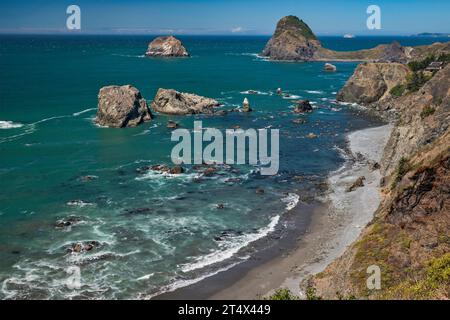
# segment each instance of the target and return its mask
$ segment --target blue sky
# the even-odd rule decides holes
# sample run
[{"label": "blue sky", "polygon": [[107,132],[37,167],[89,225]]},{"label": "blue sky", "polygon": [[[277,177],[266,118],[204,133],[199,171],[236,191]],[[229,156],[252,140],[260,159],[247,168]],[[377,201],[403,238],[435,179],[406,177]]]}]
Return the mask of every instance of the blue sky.
[{"label": "blue sky", "polygon": [[[16,1],[0,1],[0,33],[53,33],[68,32],[65,28],[67,16],[66,9],[69,4],[77,4],[81,9],[81,33],[167,34],[234,34],[247,35],[272,33],[276,23],[281,17],[291,14],[296,15],[308,23],[315,33],[321,35],[340,35],[346,33],[361,35],[408,35],[423,32],[437,32],[450,33],[450,0],[375,0],[371,1],[357,0],[340,1],[336,0],[285,0],[167,0],[163,1],[141,0],[70,0],[14,0]],[[382,30],[368,30],[366,26],[367,13],[366,8],[372,4],[378,5],[381,9]]]}]

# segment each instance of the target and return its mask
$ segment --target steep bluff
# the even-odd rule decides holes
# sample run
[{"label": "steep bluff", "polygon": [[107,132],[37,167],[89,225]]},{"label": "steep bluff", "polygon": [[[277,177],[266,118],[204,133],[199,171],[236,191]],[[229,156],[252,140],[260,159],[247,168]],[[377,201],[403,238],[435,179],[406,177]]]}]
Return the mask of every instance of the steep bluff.
[{"label": "steep bluff", "polygon": [[[439,71],[417,91],[411,91],[399,96],[382,96],[366,104],[370,108],[382,113],[387,109],[392,111],[389,116],[395,125],[384,151],[381,167],[381,172],[384,177],[381,182],[382,201],[373,220],[364,230],[357,241],[349,247],[343,255],[327,267],[325,271],[311,278],[308,285],[315,288],[318,296],[334,299],[350,298],[379,299],[448,299],[450,295],[450,118],[450,64]],[[369,290],[366,284],[368,267],[374,265],[379,266],[381,270],[381,290]],[[371,92],[374,84],[362,80],[342,89],[351,93],[360,90]],[[357,95],[341,94],[342,100],[356,98]],[[399,66],[390,65],[388,73]],[[360,79],[355,71],[354,79]],[[428,53],[421,51],[422,56]],[[378,69],[376,65],[370,68]]]}]

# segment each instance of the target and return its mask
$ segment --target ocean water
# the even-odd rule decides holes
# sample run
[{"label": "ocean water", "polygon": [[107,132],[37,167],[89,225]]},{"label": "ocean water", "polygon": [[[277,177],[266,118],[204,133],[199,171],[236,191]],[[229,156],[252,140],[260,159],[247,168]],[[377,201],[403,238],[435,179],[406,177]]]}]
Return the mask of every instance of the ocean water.
[{"label": "ocean water", "polygon": [[[0,298],[18,299],[59,298],[87,299],[112,298],[140,298],[187,284],[248,259],[250,250],[244,250],[256,240],[284,227],[282,217],[301,201],[312,201],[329,173],[341,166],[344,160],[339,151],[345,147],[345,135],[353,130],[380,125],[380,121],[368,117],[356,107],[335,103],[335,95],[352,73],[357,63],[337,63],[338,73],[323,73],[323,63],[291,63],[271,62],[257,56],[269,37],[181,37],[193,57],[184,59],[152,59],[143,56],[151,36],[92,36],[74,37],[52,36],[0,36]],[[192,129],[194,120],[203,120],[203,126],[225,129],[238,125],[242,128],[272,128],[280,130],[280,170],[276,176],[260,176],[258,168],[248,165],[221,167],[216,175],[204,178],[190,166],[184,174],[175,176],[138,172],[141,167],[156,164],[170,164],[170,152],[175,143],[170,141],[171,131],[165,127],[168,120],[176,120],[183,128]],[[113,84],[133,84],[149,102],[160,87],[195,93],[215,98],[223,103],[223,110],[240,106],[246,96],[255,112],[249,114],[231,113],[226,116],[168,116],[156,114],[155,120],[135,128],[119,129],[100,128],[94,124],[98,90],[103,86]],[[361,49],[392,41],[389,37],[348,39],[328,37],[320,39],[326,47],[339,50]],[[302,116],[291,113],[294,99],[310,99],[315,109],[313,113]],[[66,251],[74,242],[97,241],[95,249],[88,252],[74,253]],[[408,37],[399,39],[403,45],[427,44],[441,39]],[[77,222],[69,228],[55,228],[56,221],[73,217]],[[81,284],[75,288],[67,285],[73,277],[73,267],[79,268]],[[278,86],[291,95],[291,100],[274,94]],[[303,116],[307,121],[302,126],[291,122]],[[319,136],[310,140],[305,136],[312,132]],[[256,188],[264,188],[264,194],[256,194]],[[257,90],[259,94],[248,94],[247,90]],[[219,202],[225,205],[224,209],[217,209]]]}]

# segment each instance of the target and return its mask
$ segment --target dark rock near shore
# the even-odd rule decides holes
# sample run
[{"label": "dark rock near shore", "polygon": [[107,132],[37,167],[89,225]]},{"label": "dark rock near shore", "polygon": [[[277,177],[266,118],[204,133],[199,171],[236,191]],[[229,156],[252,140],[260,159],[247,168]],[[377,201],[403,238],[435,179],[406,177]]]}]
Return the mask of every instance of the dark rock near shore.
[{"label": "dark rock near shore", "polygon": [[348,187],[346,191],[348,192],[352,192],[352,191],[356,190],[356,189],[364,186],[364,183],[365,177],[363,176],[359,177],[358,177],[354,183],[350,186]]},{"label": "dark rock near shore", "polygon": [[72,226],[82,221],[82,219],[81,217],[73,216],[69,216],[69,217],[58,220],[55,224],[55,227],[58,228],[67,228]]},{"label": "dark rock near shore", "polygon": [[294,110],[294,113],[305,113],[312,112],[313,110],[313,109],[309,101],[310,100],[300,100],[296,102],[298,103],[297,104]]},{"label": "dark rock near shore", "polygon": [[175,129],[179,127],[178,123],[177,123],[173,121],[169,120],[167,124],[167,128],[171,129]]},{"label": "dark rock near shore", "polygon": [[153,40],[149,45],[145,56],[156,57],[188,57],[189,54],[181,42],[181,41],[172,36],[162,36],[164,37],[159,37]]},{"label": "dark rock near shore", "polygon": [[97,116],[95,120],[99,125],[109,127],[119,128],[136,126],[146,121],[149,121],[153,118],[145,100],[141,95],[138,89],[129,85],[124,86],[109,86],[101,88],[98,97],[98,109]]},{"label": "dark rock near shore", "polygon": [[213,99],[189,93],[184,93],[171,89],[166,89],[160,88],[157,93],[151,105],[154,110],[161,113],[175,115],[199,114],[203,113],[208,114],[214,114],[214,107],[220,106],[219,102]]},{"label": "dark rock near shore", "polygon": [[77,253],[88,252],[92,250],[101,246],[101,243],[97,241],[93,240],[93,241],[82,242],[74,243],[69,247],[66,250],[67,252],[72,253]]}]

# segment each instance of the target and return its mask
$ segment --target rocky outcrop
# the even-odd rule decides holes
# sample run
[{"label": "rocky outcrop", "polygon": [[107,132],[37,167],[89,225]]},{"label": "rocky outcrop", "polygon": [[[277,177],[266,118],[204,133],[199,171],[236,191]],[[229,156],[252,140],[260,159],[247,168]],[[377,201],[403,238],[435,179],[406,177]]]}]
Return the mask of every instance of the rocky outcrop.
[{"label": "rocky outcrop", "polygon": [[313,109],[309,101],[310,100],[299,100],[296,102],[297,104],[294,109],[294,113],[308,113],[313,111]]},{"label": "rocky outcrop", "polygon": [[174,115],[198,114],[203,113],[210,114],[214,113],[214,108],[220,105],[220,103],[213,99],[204,97],[189,93],[183,93],[170,89],[166,89],[160,88],[157,93],[151,105],[154,110],[161,113]]},{"label": "rocky outcrop", "polygon": [[[450,64],[440,70],[421,89],[388,101],[398,116],[382,158],[380,171],[383,176],[382,202],[375,214],[375,218],[364,230],[356,242],[346,250],[344,254],[327,267],[325,271],[311,279],[310,283],[316,290],[316,294],[325,298],[338,299],[351,297],[367,299],[450,299],[450,285],[448,273],[450,266],[450,188]],[[381,290],[368,290],[366,283],[368,266],[378,265],[381,270]],[[375,104],[368,104],[370,109]]]},{"label": "rocky outcrop", "polygon": [[190,55],[182,44],[181,41],[172,36],[165,36],[163,37],[159,37],[155,39],[149,44],[148,49],[145,56],[156,57],[186,57]]},{"label": "rocky outcrop", "polygon": [[386,46],[381,54],[380,58],[377,60],[380,62],[389,62],[406,63],[408,59],[407,56],[406,52],[407,48],[402,47],[399,42],[395,41],[388,45]]},{"label": "rocky outcrop", "polygon": [[325,63],[324,68],[325,71],[334,72],[336,72],[337,71],[337,67],[334,65],[329,63]]},{"label": "rocky outcrop", "polygon": [[145,100],[142,96],[138,89],[129,85],[124,86],[109,86],[101,88],[98,95],[98,108],[97,115],[95,120],[99,125],[109,127],[119,128],[136,126],[153,118]]},{"label": "rocky outcrop", "polygon": [[250,112],[253,110],[250,108],[250,104],[247,98],[244,98],[242,109],[243,112]]},{"label": "rocky outcrop", "polygon": [[380,62],[389,62],[406,63],[410,61],[422,59],[428,55],[432,54],[437,56],[442,53],[450,51],[450,42],[444,43],[436,43],[431,45],[412,47],[404,47],[395,41],[390,44],[382,44],[370,49],[366,49],[354,51],[335,51],[322,47],[321,44],[307,24],[295,16],[285,16],[278,23],[274,34],[265,47],[261,54],[263,56],[268,57],[272,60],[301,61],[357,61]]},{"label": "rocky outcrop", "polygon": [[309,26],[297,17],[293,16],[286,16],[279,21],[273,36],[266,45],[261,55],[274,60],[284,60],[305,61],[312,60],[316,51],[321,45],[312,31]]},{"label": "rocky outcrop", "polygon": [[390,90],[397,85],[406,82],[406,78],[410,71],[408,67],[402,64],[396,63],[361,63],[356,69],[354,73],[339,92],[337,96],[338,101],[352,102],[362,104],[369,104],[384,99],[390,95]]}]

